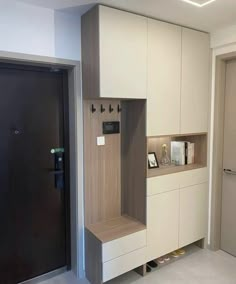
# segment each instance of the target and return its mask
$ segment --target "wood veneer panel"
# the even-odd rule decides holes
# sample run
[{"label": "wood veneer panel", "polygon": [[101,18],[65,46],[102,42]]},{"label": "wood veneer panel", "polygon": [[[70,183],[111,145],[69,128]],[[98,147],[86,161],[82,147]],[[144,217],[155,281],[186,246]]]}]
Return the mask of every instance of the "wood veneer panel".
[{"label": "wood veneer panel", "polygon": [[121,155],[122,167],[121,179],[122,187],[122,214],[126,214],[136,219],[142,223],[146,224],[146,160],[147,153],[146,138],[146,100],[134,100],[132,101],[128,101],[122,102],[122,151]]},{"label": "wood veneer panel", "polygon": [[103,222],[87,226],[87,229],[103,243],[111,241],[125,236],[142,230],[146,229],[145,225],[144,225],[138,221],[126,215],[113,219]]},{"label": "wood veneer panel", "polygon": [[83,15],[81,19],[81,33],[82,55],[82,65],[83,87],[83,98],[94,98],[99,97],[100,85],[100,71],[99,48],[99,8],[100,7],[96,6]]},{"label": "wood veneer panel", "polygon": [[[88,225],[101,222],[118,217],[121,215],[121,152],[121,139],[120,134],[105,135],[105,146],[97,146],[97,136],[104,136],[102,132],[102,121],[120,121],[120,114],[116,110],[120,101],[114,100],[111,101],[107,100],[95,101],[86,100],[84,103],[84,161],[85,183],[85,224]],[[105,112],[101,113],[100,109],[101,104],[106,108]],[[114,111],[110,114],[109,109],[109,104],[112,104]],[[91,110],[92,103],[97,110],[93,114]]]},{"label": "wood veneer panel", "polygon": [[85,260],[86,274],[86,278],[91,282],[89,283],[97,284],[101,284],[102,282],[102,245],[101,243],[89,230],[85,229]]}]

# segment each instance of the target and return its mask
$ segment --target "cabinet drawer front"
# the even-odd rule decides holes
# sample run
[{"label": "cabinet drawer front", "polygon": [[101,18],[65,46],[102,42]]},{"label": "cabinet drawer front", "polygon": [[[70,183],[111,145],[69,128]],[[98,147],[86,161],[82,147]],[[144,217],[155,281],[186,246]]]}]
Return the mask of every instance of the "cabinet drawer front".
[{"label": "cabinet drawer front", "polygon": [[146,230],[143,230],[136,233],[117,239],[110,242],[104,243],[102,247],[102,261],[105,262],[126,254],[138,249],[142,248],[146,246]]},{"label": "cabinet drawer front", "polygon": [[149,196],[165,192],[177,189],[179,188],[179,173],[175,173],[177,174],[173,174],[156,177],[147,179],[147,196]]},{"label": "cabinet drawer front", "polygon": [[137,250],[110,261],[103,263],[103,282],[109,281],[110,280],[120,275],[138,267],[144,264],[145,262],[145,258],[146,248],[142,248],[142,249]]},{"label": "cabinet drawer front", "polygon": [[190,186],[199,184],[204,183],[208,181],[208,168],[199,168],[201,169],[197,169],[184,172],[180,173],[180,188],[182,188]]}]

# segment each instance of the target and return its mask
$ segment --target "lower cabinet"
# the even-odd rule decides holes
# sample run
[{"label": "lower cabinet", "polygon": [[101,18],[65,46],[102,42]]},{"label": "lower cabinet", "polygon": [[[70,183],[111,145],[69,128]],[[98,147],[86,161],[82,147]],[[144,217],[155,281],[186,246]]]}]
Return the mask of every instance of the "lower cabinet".
[{"label": "lower cabinet", "polygon": [[148,197],[147,200],[147,258],[147,262],[154,259],[159,257],[178,248],[179,216],[179,190],[172,191]]},{"label": "lower cabinet", "polygon": [[146,242],[147,244],[146,235],[146,229],[141,231],[137,232],[115,240],[102,244],[102,282],[106,282],[118,276],[142,265],[146,262]]},{"label": "lower cabinet", "polygon": [[198,240],[206,237],[207,230],[208,214],[208,183],[203,183],[189,187],[180,189],[180,211],[179,242],[179,247],[185,246]]},{"label": "lower cabinet", "polygon": [[[169,253],[175,250],[205,238],[207,234],[208,212],[208,184],[206,175],[207,171],[207,167],[202,169],[190,171],[185,173],[176,174],[167,176],[163,176],[152,178],[147,182],[147,256],[146,258],[147,262]],[[171,183],[171,186],[166,186],[168,179]],[[173,189],[174,185],[176,189]]]}]

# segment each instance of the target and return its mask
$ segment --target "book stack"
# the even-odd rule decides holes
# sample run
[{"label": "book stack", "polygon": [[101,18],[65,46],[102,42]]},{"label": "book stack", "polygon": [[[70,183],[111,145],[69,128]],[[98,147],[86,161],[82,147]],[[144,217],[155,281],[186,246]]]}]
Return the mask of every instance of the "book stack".
[{"label": "book stack", "polygon": [[171,162],[176,165],[184,165],[193,164],[194,162],[194,143],[193,143],[186,141],[171,141]]}]

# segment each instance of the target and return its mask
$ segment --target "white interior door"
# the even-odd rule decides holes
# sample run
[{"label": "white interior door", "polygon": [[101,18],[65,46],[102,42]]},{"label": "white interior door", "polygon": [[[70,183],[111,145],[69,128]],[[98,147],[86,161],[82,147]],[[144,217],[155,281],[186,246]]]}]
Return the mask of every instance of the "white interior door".
[{"label": "white interior door", "polygon": [[236,61],[231,61],[227,63],[226,72],[226,78],[225,101],[225,110],[224,133],[224,141],[223,164],[223,168],[227,170],[223,174],[222,197],[222,208],[221,241],[221,249],[235,256],[236,256],[236,173],[233,172],[236,171]]}]

